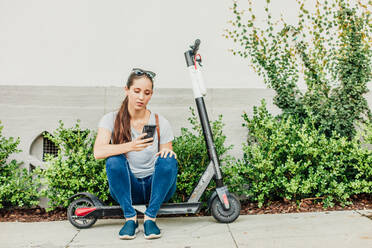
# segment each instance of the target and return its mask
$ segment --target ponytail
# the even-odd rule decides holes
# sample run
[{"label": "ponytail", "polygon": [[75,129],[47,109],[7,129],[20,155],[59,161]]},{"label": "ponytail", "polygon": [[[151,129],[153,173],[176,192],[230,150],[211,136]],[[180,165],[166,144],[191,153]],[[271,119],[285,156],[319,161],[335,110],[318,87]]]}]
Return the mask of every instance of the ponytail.
[{"label": "ponytail", "polygon": [[130,127],[131,129],[130,122],[130,115],[128,109],[128,97],[125,97],[125,98],[119,110],[114,124],[113,143],[114,144],[120,144],[128,142],[132,141],[131,140],[131,132]]}]

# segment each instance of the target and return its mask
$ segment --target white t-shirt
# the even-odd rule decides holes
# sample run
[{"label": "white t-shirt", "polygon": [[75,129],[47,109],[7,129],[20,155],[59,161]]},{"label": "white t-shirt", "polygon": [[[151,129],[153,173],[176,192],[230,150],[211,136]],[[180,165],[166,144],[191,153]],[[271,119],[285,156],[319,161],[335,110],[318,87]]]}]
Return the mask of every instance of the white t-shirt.
[{"label": "white t-shirt", "polygon": [[[126,154],[129,164],[131,170],[134,175],[138,178],[142,178],[153,174],[155,165],[157,158],[158,157],[154,155],[158,152],[158,136],[156,131],[155,133],[153,143],[152,145],[147,147],[141,151],[131,151]],[[165,119],[162,115],[158,114],[159,118],[160,140],[160,144],[165,144],[174,140],[173,132],[169,121]],[[102,117],[98,125],[99,128],[104,128],[108,130],[113,134],[114,125],[115,121],[118,111],[114,111],[106,114]],[[156,125],[155,115],[152,111],[147,125]],[[132,128],[131,129],[131,136],[132,140],[136,139],[141,133]]]}]

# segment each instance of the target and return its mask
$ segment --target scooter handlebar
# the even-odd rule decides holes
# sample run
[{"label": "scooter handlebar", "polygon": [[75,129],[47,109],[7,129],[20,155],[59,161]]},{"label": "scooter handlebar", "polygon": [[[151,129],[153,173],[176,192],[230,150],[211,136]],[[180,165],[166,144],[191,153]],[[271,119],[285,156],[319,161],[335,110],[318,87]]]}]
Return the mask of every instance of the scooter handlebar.
[{"label": "scooter handlebar", "polygon": [[198,39],[196,39],[193,46],[191,46],[193,55],[197,55],[196,54],[199,48],[201,41]]}]

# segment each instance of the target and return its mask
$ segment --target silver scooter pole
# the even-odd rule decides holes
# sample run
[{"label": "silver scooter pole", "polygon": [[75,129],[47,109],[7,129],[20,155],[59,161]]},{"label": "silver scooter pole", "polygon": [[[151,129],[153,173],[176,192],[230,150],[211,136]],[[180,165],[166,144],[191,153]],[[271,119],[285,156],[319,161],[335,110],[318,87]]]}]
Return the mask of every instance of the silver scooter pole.
[{"label": "silver scooter pole", "polygon": [[219,159],[216,150],[206,108],[203,96],[204,97],[207,93],[201,71],[200,70],[201,62],[201,58],[199,54],[197,54],[200,44],[200,40],[196,39],[194,45],[190,46],[191,50],[186,51],[184,55],[185,55],[186,63],[189,70],[192,82],[192,87],[193,91],[204,136],[207,147],[209,157],[213,164],[215,175],[215,179],[217,188],[216,189],[218,196],[226,209],[229,209],[230,205],[228,199],[227,200],[228,191],[227,187],[223,185],[223,180],[221,172]]}]

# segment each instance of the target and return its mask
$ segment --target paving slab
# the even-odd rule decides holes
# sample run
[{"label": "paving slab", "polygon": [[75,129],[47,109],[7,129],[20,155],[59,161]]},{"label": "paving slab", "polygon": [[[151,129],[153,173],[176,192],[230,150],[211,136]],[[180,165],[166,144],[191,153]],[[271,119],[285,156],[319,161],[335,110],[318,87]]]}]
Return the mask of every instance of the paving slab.
[{"label": "paving slab", "polygon": [[363,210],[357,210],[355,211],[364,216],[372,216],[372,209],[370,210],[367,209]]},{"label": "paving slab", "polygon": [[128,245],[131,247],[157,247],[166,248],[205,247],[235,247],[234,241],[229,231],[227,224],[218,223],[211,217],[179,217],[175,218],[158,218],[157,223],[162,232],[162,238],[154,240],[146,240],[143,236],[143,220],[139,220],[140,231],[137,235],[136,239],[128,241],[118,239],[118,233],[123,224],[123,220],[99,220],[92,228],[81,230],[74,240],[69,244],[68,248],[93,247],[123,247],[123,245]]},{"label": "paving slab", "polygon": [[15,222],[0,222],[0,248],[16,248],[20,247],[37,248],[55,248],[59,247],[70,248],[121,247],[187,248],[208,247],[238,248],[245,247],[284,247],[288,248],[295,247],[316,247],[339,248],[372,247],[372,220],[366,217],[364,213],[371,213],[370,209],[362,212],[358,211],[344,211],[309,213],[265,215],[242,215],[234,223],[226,224],[217,223],[212,217],[175,217],[159,218],[157,222],[163,233],[163,238],[155,240],[145,240],[143,236],[143,219],[140,220],[140,232],[135,240],[119,240],[118,233],[124,221],[120,219],[100,220],[89,229],[78,230],[67,221],[25,223]]},{"label": "paving slab", "polygon": [[293,247],[335,247],[339,248],[344,247],[372,247],[372,221],[367,218],[363,217],[358,213],[354,211],[345,211],[339,212],[335,211],[333,212],[303,213],[272,215],[258,215],[244,216],[239,221],[229,224],[230,228],[238,247],[284,247],[288,248]]},{"label": "paving slab", "polygon": [[78,230],[74,229],[68,221],[55,221],[51,222],[35,222],[31,223],[19,222],[0,222],[0,248],[56,248],[65,247],[73,238],[78,232]]}]

